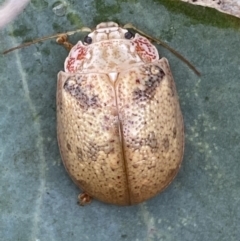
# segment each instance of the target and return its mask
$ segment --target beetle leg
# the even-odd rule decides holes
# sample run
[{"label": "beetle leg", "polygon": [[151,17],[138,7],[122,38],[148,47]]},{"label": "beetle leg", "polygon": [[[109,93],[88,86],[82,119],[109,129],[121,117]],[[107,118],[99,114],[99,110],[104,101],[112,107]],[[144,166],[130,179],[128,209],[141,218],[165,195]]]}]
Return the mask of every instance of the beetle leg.
[{"label": "beetle leg", "polygon": [[158,45],[162,45],[163,47],[167,49],[186,64],[187,64],[190,69],[191,69],[199,76],[201,75],[199,71],[196,69],[194,65],[179,53],[175,50],[169,46],[164,42],[161,40],[151,36],[147,34],[130,23],[128,23],[124,25],[123,28],[128,28],[132,29],[140,34],[144,36],[150,40],[158,44]]},{"label": "beetle leg", "polygon": [[78,195],[78,202],[80,206],[84,206],[91,203],[92,199],[91,195],[90,197],[86,192],[84,192]]},{"label": "beetle leg", "polygon": [[68,34],[67,36],[67,34],[63,34],[59,36],[56,40],[57,43],[64,46],[66,49],[70,51],[73,46],[74,45],[67,41]]}]

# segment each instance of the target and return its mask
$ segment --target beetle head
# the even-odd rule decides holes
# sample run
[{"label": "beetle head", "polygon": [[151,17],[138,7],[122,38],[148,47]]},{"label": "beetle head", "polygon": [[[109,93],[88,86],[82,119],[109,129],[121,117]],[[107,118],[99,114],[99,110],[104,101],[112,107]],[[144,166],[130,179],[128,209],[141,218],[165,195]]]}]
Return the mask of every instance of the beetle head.
[{"label": "beetle head", "polygon": [[[91,43],[112,39],[129,39],[134,36],[133,35],[129,38],[130,35],[126,33],[130,32],[129,31],[118,26],[118,24],[114,22],[102,22],[96,26],[96,29],[87,36],[89,41],[89,38],[91,38]],[[85,42],[85,43],[89,44],[86,42]]]}]

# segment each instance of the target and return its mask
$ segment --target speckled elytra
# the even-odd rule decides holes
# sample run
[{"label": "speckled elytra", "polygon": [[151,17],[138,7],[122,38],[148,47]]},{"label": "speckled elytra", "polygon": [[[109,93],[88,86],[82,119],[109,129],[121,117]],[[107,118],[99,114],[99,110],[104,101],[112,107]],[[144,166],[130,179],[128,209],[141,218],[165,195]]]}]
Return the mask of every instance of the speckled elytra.
[{"label": "speckled elytra", "polygon": [[[157,49],[148,40],[149,36],[140,31],[134,35],[126,28],[137,29],[129,24],[122,28],[113,22],[105,22],[97,25],[95,31],[85,28],[78,31],[89,31],[83,42],[80,41],[74,46],[67,42],[65,35],[56,35],[58,43],[62,44],[71,51],[65,61],[64,71],[59,72],[57,83],[57,126],[58,142],[62,159],[67,171],[75,183],[83,190],[83,194],[79,195],[80,203],[84,204],[90,201],[90,196],[104,202],[119,205],[133,205],[144,201],[156,195],[168,186],[177,174],[182,161],[184,146],[184,134],[183,121],[175,85],[168,62],[166,58],[160,58]],[[187,64],[198,73],[190,63],[184,59]],[[69,31],[68,35],[74,33]]]}]

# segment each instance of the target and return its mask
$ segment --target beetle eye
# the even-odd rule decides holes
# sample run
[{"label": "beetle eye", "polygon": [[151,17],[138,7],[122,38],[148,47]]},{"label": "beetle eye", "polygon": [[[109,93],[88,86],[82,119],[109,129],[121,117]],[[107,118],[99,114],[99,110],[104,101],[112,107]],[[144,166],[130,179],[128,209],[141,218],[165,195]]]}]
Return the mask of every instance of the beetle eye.
[{"label": "beetle eye", "polygon": [[84,42],[84,43],[91,44],[92,42],[92,38],[87,35],[86,37],[85,35]]},{"label": "beetle eye", "polygon": [[130,31],[129,31],[124,34],[124,35],[126,39],[130,39],[135,35]]}]

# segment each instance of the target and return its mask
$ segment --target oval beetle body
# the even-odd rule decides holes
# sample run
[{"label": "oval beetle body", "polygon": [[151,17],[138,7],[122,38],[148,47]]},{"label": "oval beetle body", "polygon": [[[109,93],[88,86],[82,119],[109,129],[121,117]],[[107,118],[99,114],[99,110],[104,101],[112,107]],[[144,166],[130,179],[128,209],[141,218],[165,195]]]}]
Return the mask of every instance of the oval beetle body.
[{"label": "oval beetle body", "polygon": [[86,43],[78,42],[71,50],[65,62],[65,72],[58,73],[57,102],[57,125],[58,141],[61,154],[66,169],[75,183],[90,196],[107,203],[122,205],[133,205],[144,201],[154,196],[168,186],[177,174],[183,157],[184,141],[184,134],[183,121],[175,85],[167,59],[163,58],[159,59],[158,51],[146,38],[138,34],[133,37],[129,31],[112,22],[98,24],[96,29],[88,35]]}]

